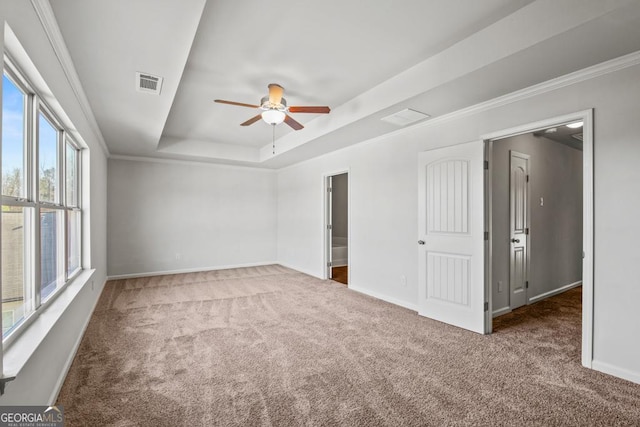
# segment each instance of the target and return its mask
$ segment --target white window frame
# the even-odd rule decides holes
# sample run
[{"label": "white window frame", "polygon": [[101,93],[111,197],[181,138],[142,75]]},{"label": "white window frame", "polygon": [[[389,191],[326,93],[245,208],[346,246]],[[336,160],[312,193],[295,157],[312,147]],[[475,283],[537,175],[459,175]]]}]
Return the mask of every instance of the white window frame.
[{"label": "white window frame", "polygon": [[[82,175],[82,148],[57,116],[33,87],[23,72],[17,67],[8,54],[4,54],[2,71],[25,95],[25,127],[24,131],[25,147],[23,171],[23,183],[24,187],[22,197],[1,196],[2,205],[14,206],[32,209],[32,214],[28,216],[28,224],[26,223],[24,270],[25,274],[25,301],[29,298],[29,307],[25,307],[26,316],[2,339],[2,346],[5,351],[39,315],[48,306],[58,297],[63,289],[84,270],[83,261],[83,234]],[[45,300],[41,302],[41,256],[40,215],[42,209],[52,209],[63,212],[59,217],[62,223],[58,223],[56,250],[59,275],[61,282]],[[53,202],[40,200],[39,188],[39,125],[38,121],[40,114],[57,130],[56,180],[56,193]],[[69,215],[71,211],[80,213],[79,224],[79,235],[77,239],[79,255],[79,269],[69,272],[69,259],[70,249],[68,243],[69,223]],[[67,143],[76,150],[75,165],[76,171],[75,180],[76,206],[68,205],[66,191]]]}]

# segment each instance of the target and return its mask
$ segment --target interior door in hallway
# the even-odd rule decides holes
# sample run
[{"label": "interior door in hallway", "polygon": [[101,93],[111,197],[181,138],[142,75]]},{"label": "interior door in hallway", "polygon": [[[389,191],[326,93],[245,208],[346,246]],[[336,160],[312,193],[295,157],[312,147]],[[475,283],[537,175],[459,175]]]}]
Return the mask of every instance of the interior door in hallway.
[{"label": "interior door in hallway", "polygon": [[528,192],[529,170],[529,155],[510,151],[510,183],[509,187],[510,197],[510,269],[509,273],[510,287],[510,306],[512,310],[523,305],[527,304],[527,296],[529,261],[528,241],[529,235],[529,196]]},{"label": "interior door in hallway", "polygon": [[419,223],[418,249],[419,253],[419,314],[431,318],[479,333],[485,333],[485,303],[486,299],[484,285],[484,228],[483,224],[484,194],[483,141],[478,141],[424,152],[419,155],[418,213]]},{"label": "interior door in hallway", "polygon": [[332,230],[332,214],[333,210],[332,203],[332,197],[333,177],[329,175],[326,179],[325,186],[326,190],[325,195],[325,237],[326,245],[325,249],[326,257],[326,272],[328,280],[333,278],[333,271],[332,267],[333,261],[333,253],[332,249],[333,245]]}]

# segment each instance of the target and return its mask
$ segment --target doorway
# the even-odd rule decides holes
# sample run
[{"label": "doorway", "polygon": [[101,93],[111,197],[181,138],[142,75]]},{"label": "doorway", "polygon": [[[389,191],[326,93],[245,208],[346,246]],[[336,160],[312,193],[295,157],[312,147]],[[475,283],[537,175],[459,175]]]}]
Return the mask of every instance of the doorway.
[{"label": "doorway", "polygon": [[326,177],[326,247],[327,269],[327,277],[337,282],[348,285],[349,269],[349,213],[348,201],[349,199],[349,190],[348,173],[344,172]]},{"label": "doorway", "polygon": [[485,293],[489,303],[486,319],[488,332],[492,331],[493,319],[524,305],[529,305],[578,287],[582,285],[582,365],[591,367],[592,356],[593,276],[593,201],[592,112],[589,110],[495,133],[485,137],[485,227],[487,231],[485,253]]}]

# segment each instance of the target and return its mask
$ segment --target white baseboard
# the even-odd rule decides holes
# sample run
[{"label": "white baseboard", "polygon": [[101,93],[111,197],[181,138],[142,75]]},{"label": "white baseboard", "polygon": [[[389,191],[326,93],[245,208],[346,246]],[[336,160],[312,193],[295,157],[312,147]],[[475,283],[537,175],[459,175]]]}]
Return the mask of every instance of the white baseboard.
[{"label": "white baseboard", "polygon": [[506,314],[512,311],[510,307],[508,306],[494,311],[492,313],[492,317],[494,318],[504,314]]},{"label": "white baseboard", "polygon": [[336,260],[332,260],[332,267],[341,267],[348,266],[348,260],[346,259],[338,259]]},{"label": "white baseboard", "polygon": [[59,378],[54,387],[52,394],[49,399],[49,405],[54,405],[57,399],[72,364],[93,314],[100,298],[100,295],[106,283],[106,280],[102,285],[97,293],[97,296],[90,311],[88,316],[84,322],[79,335],[74,344],[68,358],[65,363]]},{"label": "white baseboard", "polygon": [[115,275],[108,276],[106,280],[114,280],[155,276],[190,273],[199,272],[221,270],[239,268],[255,267],[278,264],[275,260],[270,262],[225,265],[212,267],[203,267],[171,270],[150,272],[134,273]]},{"label": "white baseboard", "polygon": [[593,360],[592,363],[592,369],[601,372],[633,382],[640,385],[640,373],[627,370],[601,361]]},{"label": "white baseboard", "polygon": [[348,289],[382,300],[390,303],[396,305],[403,307],[416,312],[418,311],[417,304],[410,303],[373,291],[363,288],[351,285],[348,285]]},{"label": "white baseboard", "polygon": [[582,285],[582,281],[579,281],[563,286],[554,290],[550,291],[544,293],[531,298],[529,298],[529,303],[533,303],[550,297],[564,292],[568,290]]}]

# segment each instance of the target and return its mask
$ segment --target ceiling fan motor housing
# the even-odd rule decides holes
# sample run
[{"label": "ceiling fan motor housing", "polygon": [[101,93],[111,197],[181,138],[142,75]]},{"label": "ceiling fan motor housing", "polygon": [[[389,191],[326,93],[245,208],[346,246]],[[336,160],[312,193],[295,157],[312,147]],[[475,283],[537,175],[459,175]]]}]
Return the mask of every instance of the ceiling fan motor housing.
[{"label": "ceiling fan motor housing", "polygon": [[260,108],[264,110],[276,109],[277,110],[282,111],[286,111],[287,107],[286,99],[282,97],[279,104],[274,104],[270,102],[269,96],[264,96],[266,97],[261,98],[260,104]]}]

